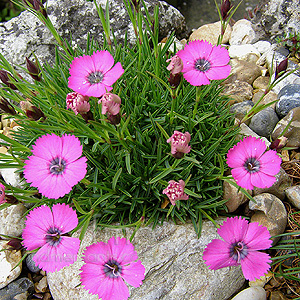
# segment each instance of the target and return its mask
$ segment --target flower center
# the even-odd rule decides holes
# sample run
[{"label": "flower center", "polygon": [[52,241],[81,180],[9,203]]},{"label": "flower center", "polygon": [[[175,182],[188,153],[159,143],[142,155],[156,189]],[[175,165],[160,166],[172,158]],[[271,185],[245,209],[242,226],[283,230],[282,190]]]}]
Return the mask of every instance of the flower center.
[{"label": "flower center", "polygon": [[255,173],[259,171],[260,169],[260,163],[256,158],[252,157],[250,158],[249,158],[245,161],[244,166],[247,172],[251,173]]},{"label": "flower center", "polygon": [[63,173],[66,167],[66,161],[60,157],[57,157],[51,161],[49,169],[51,173],[55,175],[59,175]]},{"label": "flower center", "polygon": [[203,72],[204,72],[208,71],[211,67],[211,63],[207,60],[203,58],[199,58],[201,59],[197,59],[194,66],[196,70]]},{"label": "flower center", "polygon": [[246,257],[248,253],[247,246],[243,243],[245,242],[238,242],[231,245],[230,250],[230,257],[231,257],[239,263],[240,263],[240,261]]},{"label": "flower center", "polygon": [[121,276],[122,268],[121,266],[117,261],[113,260],[109,260],[104,266],[104,270],[103,270],[106,276],[110,277],[108,278],[113,278]]},{"label": "flower center", "polygon": [[90,73],[87,77],[88,82],[92,85],[94,84],[101,83],[103,79],[104,75],[103,73],[99,71],[95,71],[95,72]]},{"label": "flower center", "polygon": [[61,239],[61,232],[58,228],[54,227],[50,227],[47,231],[46,240],[47,243],[51,245],[49,246],[56,246],[60,243]]}]

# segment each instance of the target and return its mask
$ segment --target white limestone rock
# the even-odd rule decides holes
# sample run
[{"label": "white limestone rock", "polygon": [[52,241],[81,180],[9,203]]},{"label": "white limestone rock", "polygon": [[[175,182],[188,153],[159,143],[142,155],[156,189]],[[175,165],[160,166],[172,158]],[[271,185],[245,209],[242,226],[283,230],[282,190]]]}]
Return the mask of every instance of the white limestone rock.
[{"label": "white limestone rock", "polygon": [[252,25],[250,21],[245,19],[240,19],[242,20],[237,21],[232,28],[232,31],[231,36],[229,40],[229,44],[232,45],[236,45],[251,44],[255,39],[255,32],[252,27]]},{"label": "white limestone rock", "polygon": [[246,289],[245,289],[236,295],[232,300],[266,300],[266,291],[261,287],[250,287]]},{"label": "white limestone rock", "polygon": [[230,58],[236,58],[236,59],[249,61],[256,62],[260,57],[260,53],[253,45],[249,44],[245,44],[243,45],[234,45],[230,46],[228,50]]}]

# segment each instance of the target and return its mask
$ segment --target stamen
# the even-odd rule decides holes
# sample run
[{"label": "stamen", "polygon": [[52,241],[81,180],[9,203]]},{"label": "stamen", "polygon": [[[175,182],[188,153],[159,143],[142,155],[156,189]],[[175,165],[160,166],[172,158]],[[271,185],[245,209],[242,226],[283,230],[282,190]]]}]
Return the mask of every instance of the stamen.
[{"label": "stamen", "polygon": [[66,167],[66,161],[60,157],[56,157],[58,158],[53,159],[50,163],[49,169],[51,174],[59,175],[63,173]]},{"label": "stamen", "polygon": [[260,162],[254,157],[250,157],[252,158],[249,158],[245,161],[244,166],[247,172],[251,173],[255,173],[259,171],[260,169]]},{"label": "stamen", "polygon": [[95,72],[90,73],[86,78],[91,85],[99,83],[101,83],[103,79],[104,75],[103,73],[99,71],[95,71]]},{"label": "stamen", "polygon": [[208,71],[211,67],[211,63],[207,60],[204,58],[199,58],[201,59],[197,59],[194,66],[196,70],[203,72],[204,72]]}]

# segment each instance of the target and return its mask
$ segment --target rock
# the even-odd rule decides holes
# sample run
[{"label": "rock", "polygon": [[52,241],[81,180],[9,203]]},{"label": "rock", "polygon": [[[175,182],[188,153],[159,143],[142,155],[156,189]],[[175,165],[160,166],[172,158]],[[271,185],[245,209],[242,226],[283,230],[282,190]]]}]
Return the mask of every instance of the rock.
[{"label": "rock", "polygon": [[[218,41],[218,38],[221,33],[221,22],[220,21],[213,23],[204,25],[195,30],[189,37],[189,41],[196,40],[205,40],[210,43],[214,45],[216,45]],[[230,25],[228,25],[226,29],[225,33],[223,37],[222,43],[226,44],[229,40],[232,30]]]},{"label": "rock", "polygon": [[230,108],[230,112],[235,114],[235,118],[239,119],[240,121],[245,116],[247,112],[249,112],[254,105],[255,104],[251,101],[244,101],[239,103],[233,104]]},{"label": "rock", "polygon": [[[52,63],[54,60],[55,40],[49,31],[37,18],[27,11],[21,13],[21,15],[1,24],[0,31],[0,51],[8,61],[14,64],[25,65],[25,57],[31,57],[33,52],[42,63]],[[86,48],[86,42],[88,33],[93,37],[95,42],[102,44],[102,37],[103,29],[94,4],[95,3],[84,0],[47,0],[47,12],[54,26],[63,37],[69,41],[72,34],[72,47],[77,47]],[[184,18],[177,9],[162,1],[150,0],[145,2],[149,8],[150,16],[156,4],[159,4],[159,41],[164,37],[169,36],[170,32],[175,31],[176,36],[181,38],[187,35],[187,29]],[[126,32],[128,37],[128,42],[132,44],[135,38],[134,30],[122,0],[117,0],[109,2],[110,12],[110,21],[111,27],[118,42],[123,43]],[[96,2],[105,9],[106,0],[100,0]]]},{"label": "rock", "polygon": [[22,268],[22,263],[18,266],[16,266],[20,261],[22,257],[21,252],[22,251],[10,250],[6,250],[10,248],[8,247],[6,241],[0,241],[0,271],[1,269],[0,276],[0,289],[1,289],[6,286],[20,275]]},{"label": "rock", "polygon": [[274,184],[271,187],[267,188],[264,189],[255,187],[252,194],[257,195],[264,193],[269,193],[274,195],[279,198],[279,199],[284,200],[285,196],[285,190],[289,187],[290,187],[292,183],[291,179],[285,171],[281,168],[278,174],[276,174],[276,180]]},{"label": "rock", "polygon": [[24,187],[24,183],[20,180],[22,180],[20,174],[19,169],[15,168],[2,168],[0,171],[0,173],[5,182],[9,185],[14,186],[12,187],[22,188]]},{"label": "rock", "polygon": [[244,137],[245,136],[252,136],[258,138],[259,138],[264,141],[267,146],[267,147],[271,144],[265,137],[261,137],[249,128],[246,124],[242,123],[241,125],[240,123],[240,128],[239,137],[240,139]]},{"label": "rock", "polygon": [[272,105],[268,106],[274,109],[276,104],[274,101],[277,101],[278,99],[277,94],[272,91],[268,92],[265,96],[264,91],[265,90],[259,90],[256,92],[254,91],[253,97],[252,99],[253,103],[257,103],[261,98],[263,96],[262,100],[260,101],[260,105],[270,104],[268,103],[274,102]]},{"label": "rock", "polygon": [[234,297],[233,296],[232,300],[266,300],[266,291],[261,287],[250,287],[248,288],[243,290]]},{"label": "rock", "polygon": [[279,100],[276,105],[276,111],[278,115],[282,118],[286,116],[290,110],[294,109],[292,108],[300,107],[300,84],[289,84],[280,90],[278,97]]},{"label": "rock", "polygon": [[[143,227],[138,230],[132,242],[146,270],[146,278],[140,288],[130,288],[131,300],[141,300],[166,299],[170,300],[199,299],[203,300],[218,299],[227,299],[242,286],[245,280],[241,271],[240,267],[234,268],[226,268],[214,271],[209,270],[203,261],[202,256],[205,246],[213,239],[218,237],[215,226],[210,222],[204,219],[203,224],[203,230],[204,234],[198,239],[196,235],[192,224],[188,224],[176,225],[171,222],[164,222],[162,226],[158,226],[154,229],[151,227]],[[55,300],[64,299],[95,300],[99,297],[86,292],[80,284],[79,269],[83,264],[81,257],[83,249],[94,242],[102,241],[106,242],[112,235],[117,236],[123,236],[121,229],[110,229],[106,228],[95,231],[93,226],[89,226],[81,243],[78,259],[75,263],[56,272],[47,274],[49,287],[52,295]],[[130,237],[134,229],[126,229],[126,237]],[[220,218],[216,222],[220,224],[226,219]],[[78,231],[73,236],[79,236]]]},{"label": "rock", "polygon": [[251,44],[255,39],[255,32],[252,27],[252,25],[250,21],[245,19],[241,19],[236,22],[233,27],[232,30],[231,36],[229,40],[229,44],[232,45],[236,45]]},{"label": "rock", "polygon": [[[269,231],[272,236],[282,234],[285,230],[287,223],[287,213],[285,207],[279,198],[271,194],[267,193],[264,193],[253,197],[256,203],[249,201],[249,208],[252,210],[256,210],[254,214],[251,218],[251,222],[259,222],[259,224],[265,226]],[[275,237],[277,238],[272,238],[273,242],[273,247],[278,241],[280,237]]]},{"label": "rock", "polygon": [[273,273],[269,271],[265,276],[261,276],[260,278],[255,280],[256,281],[249,281],[249,286],[252,287],[261,287],[263,288],[266,284],[267,283],[272,279],[273,275]]},{"label": "rock", "polygon": [[288,187],[285,191],[287,197],[289,201],[292,205],[298,209],[300,209],[300,187],[298,186],[291,186],[293,187]]},{"label": "rock", "polygon": [[286,146],[289,147],[300,147],[300,107],[298,107],[293,109],[289,112],[287,116],[286,116],[278,122],[272,134],[272,138],[273,140],[277,139],[278,136],[281,135],[286,128],[289,123],[291,123],[290,124],[287,130],[284,134],[284,137],[288,138]]},{"label": "rock", "polygon": [[255,64],[258,59],[259,59],[260,55],[259,51],[252,45],[250,44],[245,44],[243,45],[234,45],[230,46],[228,50],[230,58],[233,58],[241,60],[245,60],[249,62],[254,62]]},{"label": "rock", "polygon": [[37,266],[36,265],[34,261],[33,262],[33,257],[35,254],[36,253],[31,253],[27,255],[25,260],[27,268],[32,272],[35,273],[40,271],[41,269]]},{"label": "rock", "polygon": [[253,88],[252,87],[249,83],[237,80],[235,82],[229,83],[224,84],[221,94],[229,96],[231,99],[229,102],[230,106],[231,105],[235,103],[238,103],[252,99]]},{"label": "rock", "polygon": [[253,45],[257,50],[260,54],[264,54],[265,53],[271,49],[271,43],[267,41],[259,41],[253,44]]},{"label": "rock", "polygon": [[46,292],[46,291],[48,287],[47,276],[44,276],[39,282],[35,284],[35,288],[37,292],[43,293]]},{"label": "rock", "polygon": [[34,287],[33,282],[28,279],[28,278],[25,277],[17,279],[4,288],[0,290],[0,299],[3,300],[22,299],[28,299],[26,298],[21,298],[17,296],[21,295],[28,295],[28,291],[32,291]]},{"label": "rock", "polygon": [[[228,200],[225,204],[228,209],[228,213],[233,212],[241,205],[250,200],[240,191],[234,186],[226,181],[224,181],[223,186],[223,200]],[[252,191],[247,191],[251,193],[249,194],[252,195]]]},{"label": "rock", "polygon": [[277,37],[283,37],[285,33],[294,32],[300,32],[299,17],[299,4],[298,0],[292,0],[288,1],[282,0],[272,0],[264,2],[260,6],[259,12],[256,16],[252,21],[254,30],[255,30],[258,39],[270,39],[273,41],[275,41]]},{"label": "rock", "polygon": [[22,232],[25,227],[25,218],[22,217],[25,213],[27,209],[25,208],[23,204],[18,204],[16,205],[12,205],[8,207],[1,210],[0,211],[0,233],[5,235],[16,236],[16,237],[21,236]]},{"label": "rock", "polygon": [[235,59],[231,59],[229,64],[230,64],[232,68],[231,71],[229,78],[228,78],[223,82],[226,83],[233,83],[237,80],[249,83],[251,85],[254,81],[254,80],[260,76],[261,76],[261,70],[255,63],[242,60]]},{"label": "rock", "polygon": [[272,132],[279,120],[279,119],[274,109],[270,107],[268,107],[264,109],[255,114],[251,119],[249,126],[250,128],[251,129],[259,135],[264,137],[269,138]]},{"label": "rock", "polygon": [[282,292],[278,291],[274,290],[276,291],[271,291],[270,298],[268,299],[273,300],[288,300],[288,298],[286,298],[286,297]]},{"label": "rock", "polygon": [[253,83],[253,88],[256,89],[261,89],[266,90],[269,83],[270,78],[267,76],[259,76]]}]

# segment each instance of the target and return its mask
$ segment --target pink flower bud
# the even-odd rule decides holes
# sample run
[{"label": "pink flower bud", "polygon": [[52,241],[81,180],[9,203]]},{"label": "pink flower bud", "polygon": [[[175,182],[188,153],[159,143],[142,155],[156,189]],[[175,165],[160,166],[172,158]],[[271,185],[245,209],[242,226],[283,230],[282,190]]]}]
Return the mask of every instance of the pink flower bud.
[{"label": "pink flower bud", "polygon": [[174,131],[173,135],[167,140],[167,143],[171,143],[171,151],[172,155],[176,158],[181,158],[183,155],[183,153],[189,153],[191,149],[191,147],[187,144],[190,142],[191,136],[189,132],[182,133],[178,131]]},{"label": "pink flower bud", "polygon": [[72,92],[68,94],[67,93],[66,101],[67,105],[67,109],[71,108],[77,116],[78,113],[86,113],[90,111],[89,97],[87,96],[82,95],[76,92]]},{"label": "pink flower bud", "polygon": [[175,205],[175,202],[178,200],[188,200],[189,196],[188,195],[184,193],[185,183],[183,180],[179,180],[179,182],[177,182],[173,180],[172,180],[168,182],[168,184],[167,188],[163,190],[163,194],[166,194],[170,201],[172,205]]},{"label": "pink flower bud", "polygon": [[2,204],[6,202],[5,199],[5,187],[4,185],[0,183],[0,204]]},{"label": "pink flower bud", "polygon": [[171,63],[167,66],[167,71],[168,69],[171,73],[171,74],[175,75],[181,72],[182,72],[183,67],[183,63],[180,57],[176,55],[166,61]]},{"label": "pink flower bud", "polygon": [[222,2],[220,11],[221,11],[222,20],[226,21],[225,20],[227,19],[228,15],[228,13],[231,7],[231,3],[230,0],[223,0]]},{"label": "pink flower bud", "polygon": [[10,73],[5,70],[0,70],[0,80],[6,85],[10,88],[14,90],[17,90],[17,87],[12,83],[11,82],[10,76],[14,81],[15,79]]},{"label": "pink flower bud", "polygon": [[35,121],[42,119],[40,118],[46,119],[46,117],[42,111],[37,107],[33,105],[33,104],[28,101],[21,101],[20,104],[21,109],[22,109],[28,118]]},{"label": "pink flower bud", "polygon": [[98,102],[99,104],[102,103],[102,114],[115,115],[119,114],[120,110],[121,98],[117,95],[110,93],[105,93],[102,97]]}]

